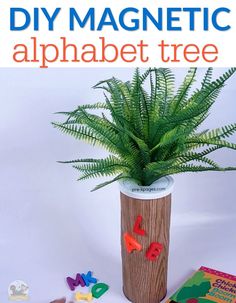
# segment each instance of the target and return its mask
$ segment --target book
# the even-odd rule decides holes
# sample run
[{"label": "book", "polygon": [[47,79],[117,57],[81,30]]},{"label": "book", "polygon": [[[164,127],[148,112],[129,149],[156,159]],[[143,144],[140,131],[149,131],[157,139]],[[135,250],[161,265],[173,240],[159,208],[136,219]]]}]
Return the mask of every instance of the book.
[{"label": "book", "polygon": [[194,273],[194,275],[185,282],[165,303],[210,303],[212,302],[223,303],[227,302],[232,303],[236,303],[236,276],[205,267],[201,267],[199,270]]}]

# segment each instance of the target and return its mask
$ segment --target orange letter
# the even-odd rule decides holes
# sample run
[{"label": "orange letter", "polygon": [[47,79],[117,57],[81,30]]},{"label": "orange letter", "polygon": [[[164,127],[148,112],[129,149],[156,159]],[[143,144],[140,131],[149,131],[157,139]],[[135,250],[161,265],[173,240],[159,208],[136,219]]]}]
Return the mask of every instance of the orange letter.
[{"label": "orange letter", "polygon": [[[192,62],[197,62],[199,59],[199,55],[200,51],[198,46],[195,44],[188,44],[184,49],[184,57],[186,61],[190,62],[194,63]],[[191,60],[188,55],[195,55]],[[188,49],[190,48],[192,47],[194,49],[191,51]]]},{"label": "orange letter", "polygon": [[126,248],[129,254],[130,253],[134,251],[134,250],[141,251],[142,249],[141,243],[140,245],[132,236],[131,236],[127,233],[124,234],[124,239],[126,247]]},{"label": "orange letter", "polygon": [[140,58],[141,62],[148,62],[149,60],[149,56],[146,56],[145,58],[144,52],[144,48],[149,46],[148,44],[144,44],[144,42],[142,39],[139,44],[136,46],[140,48]]},{"label": "orange letter", "polygon": [[165,56],[165,47],[169,47],[170,46],[169,44],[165,44],[165,42],[163,39],[160,44],[157,45],[161,48],[161,58],[163,62],[168,62],[170,61],[170,57],[168,55],[166,59]]},{"label": "orange letter", "polygon": [[[98,62],[98,60],[96,58],[96,46],[92,44],[85,44],[82,48],[83,52],[84,51],[81,55],[81,60],[84,62]],[[86,56],[90,57],[86,59]]]},{"label": "orange letter", "polygon": [[[134,45],[130,44],[126,44],[122,46],[121,51],[121,57],[124,62],[134,62],[136,59],[136,55],[137,51]],[[124,55],[134,55],[129,59]],[[130,50],[127,49],[130,48]]]},{"label": "orange letter", "polygon": [[178,48],[183,47],[183,44],[171,44],[172,48],[173,46],[174,54],[174,58],[170,61],[173,62],[180,62],[180,59],[179,61],[177,54],[178,56]]},{"label": "orange letter", "polygon": [[[15,44],[14,50],[18,50],[19,46],[20,47],[24,48],[20,51],[16,51],[13,55],[13,60],[18,63],[23,62],[29,62],[28,57],[28,50],[26,45],[22,44],[17,44],[16,46]],[[23,55],[21,59],[17,59],[18,54],[19,55],[21,54]]]},{"label": "orange letter", "polygon": [[[218,58],[218,49],[216,45],[212,44],[208,44],[206,45],[205,45],[202,51],[202,55],[204,60],[207,62],[215,62]],[[206,55],[216,55],[215,57],[210,60],[209,57],[207,60]],[[209,49],[207,52],[207,48],[210,48],[211,46],[214,50],[213,51],[209,51]]]},{"label": "orange letter", "polygon": [[[52,63],[57,61],[59,55],[59,51],[56,45],[54,44],[50,44],[44,45],[46,44],[40,44],[40,46],[42,49],[42,66],[41,64],[40,68],[48,68],[48,64],[47,66],[46,63]],[[50,54],[51,53],[53,52],[54,49],[55,54],[53,58],[48,58],[48,50]]]},{"label": "orange letter", "polygon": [[69,60],[67,58],[67,53],[68,49],[72,52],[70,53],[74,53],[74,60],[73,58],[72,62],[81,62],[78,59],[77,52],[77,48],[75,44],[67,44],[66,39],[66,37],[60,37],[61,41],[62,39],[63,45],[63,56],[62,60],[59,61],[62,62],[69,62]]},{"label": "orange letter", "polygon": [[[99,38],[102,42],[102,60],[101,58],[100,62],[115,62],[117,60],[118,56],[118,50],[115,44],[106,44],[105,39],[104,37],[99,37]],[[107,57],[107,53],[111,54],[112,53],[112,49],[114,53],[113,58],[109,59]],[[109,52],[108,50],[109,47]]]}]

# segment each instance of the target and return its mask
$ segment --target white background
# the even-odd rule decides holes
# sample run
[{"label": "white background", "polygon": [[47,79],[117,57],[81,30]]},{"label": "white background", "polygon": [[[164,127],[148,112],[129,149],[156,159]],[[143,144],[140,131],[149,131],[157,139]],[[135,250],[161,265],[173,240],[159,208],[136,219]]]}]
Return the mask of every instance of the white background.
[{"label": "white background", "polygon": [[[68,165],[57,164],[56,160],[68,160],[80,157],[102,157],[104,152],[62,134],[51,126],[49,122],[61,119],[54,112],[74,109],[78,104],[103,101],[102,92],[92,90],[91,87],[99,80],[115,76],[125,80],[130,79],[133,69],[51,69],[47,70],[25,69],[0,69],[0,92],[1,108],[0,133],[0,302],[8,303],[7,286],[13,281],[19,279],[25,281],[29,286],[32,303],[46,303],[63,296],[70,298],[72,294],[65,283],[65,278],[69,275],[73,277],[77,272],[86,272],[91,269],[99,280],[110,285],[110,290],[97,302],[106,303],[120,303],[127,302],[122,293],[120,249],[120,217],[119,192],[117,183],[94,193],[89,192],[100,180],[93,180],[80,183],[76,181],[78,174]],[[235,185],[236,172],[222,173],[183,174],[175,177],[176,184],[173,199],[169,268],[168,295],[172,293],[193,271],[204,265],[236,275],[236,241],[235,237],[236,223]],[[236,110],[235,102],[236,88],[236,75],[225,87],[204,127],[213,128],[235,122]],[[213,156],[223,165],[236,165],[236,152],[223,150]],[[186,71],[185,69],[175,69],[177,84],[181,81]],[[215,70],[215,74],[219,75],[224,70]],[[204,72],[199,69],[199,79]]]},{"label": "white background", "polygon": [[[38,47],[38,56],[41,57],[40,44],[54,43],[61,46],[60,37],[66,36],[68,43],[75,43],[80,51],[82,45],[89,43],[95,44],[99,50],[100,48],[99,37],[104,36],[107,42],[116,44],[120,46],[127,43],[137,44],[142,39],[150,45],[148,54],[151,60],[145,66],[165,65],[160,59],[160,54],[157,53],[157,46],[163,38],[168,44],[190,44],[195,43],[201,48],[206,44],[216,44],[219,49],[219,59],[211,65],[220,67],[231,66],[236,66],[236,44],[232,42],[235,40],[236,32],[236,9],[234,0],[226,0],[222,1],[210,0],[167,0],[161,0],[157,1],[153,0],[146,1],[142,0],[130,3],[125,0],[114,1],[106,0],[99,0],[99,3],[95,0],[86,1],[82,0],[52,0],[48,1],[36,0],[32,1],[24,0],[6,1],[0,5],[0,66],[5,67],[27,67],[31,66],[38,67],[40,63],[16,63],[12,60],[14,45],[23,43],[27,45],[29,51],[30,61],[32,58],[33,47],[30,37],[37,37]],[[90,31],[89,26],[81,30],[77,25],[74,32],[69,32],[69,7],[75,8],[82,20],[90,7],[96,7],[96,27],[97,27],[106,6],[112,9],[116,23],[119,18],[119,13],[125,8],[130,6],[141,10],[138,15],[132,13],[128,14],[125,20],[130,27],[132,18],[137,18],[142,21],[142,16],[141,12],[143,7],[147,7],[155,17],[158,7],[163,8],[163,16],[164,30],[160,32],[150,23],[147,33],[140,30],[130,32],[122,29],[116,32],[111,27],[107,26],[101,31]],[[166,30],[166,8],[170,7],[192,7],[209,8],[210,14],[210,19],[213,11],[222,6],[226,7],[232,10],[230,14],[223,13],[219,15],[218,21],[222,26],[231,25],[231,30],[223,32],[217,30],[210,24],[209,31],[203,31],[203,13],[196,13],[196,31],[189,32],[189,16],[187,13],[179,12],[173,14],[174,17],[179,17],[180,21],[174,22],[172,26],[181,26],[184,30],[175,32]],[[10,31],[10,8],[17,7],[25,8],[31,14],[31,22],[29,27],[25,30],[17,32],[15,31]],[[34,21],[33,9],[43,7],[47,8],[49,14],[52,15],[56,7],[60,7],[61,11],[56,19],[53,33],[48,31],[48,22],[40,10],[39,15],[40,30],[35,32],[33,27]],[[72,67],[91,66],[108,66],[127,67],[141,65],[140,60],[130,63],[126,63],[120,60],[114,63],[65,63],[55,62],[49,66],[68,66]],[[181,55],[181,63],[166,63],[166,65],[181,67],[190,65]],[[16,17],[18,26],[23,25],[25,20],[24,16],[20,12]],[[201,60],[193,65],[206,66],[210,64]]]}]

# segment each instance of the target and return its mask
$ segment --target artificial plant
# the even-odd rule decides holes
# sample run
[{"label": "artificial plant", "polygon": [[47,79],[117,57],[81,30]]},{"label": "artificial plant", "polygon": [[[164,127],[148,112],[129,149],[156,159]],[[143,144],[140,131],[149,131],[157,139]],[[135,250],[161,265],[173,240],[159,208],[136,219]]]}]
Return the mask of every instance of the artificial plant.
[{"label": "artificial plant", "polygon": [[124,82],[114,77],[99,83],[93,87],[104,91],[104,103],[99,103],[79,106],[75,111],[60,113],[67,116],[66,121],[62,123],[52,123],[55,127],[79,140],[84,140],[94,145],[99,145],[103,147],[111,154],[107,157],[102,159],[79,159],[62,163],[72,163],[74,168],[81,173],[79,180],[102,176],[115,175],[113,179],[94,187],[97,189],[110,183],[123,178],[130,178],[140,185],[148,186],[163,176],[186,172],[219,171],[236,170],[236,167],[221,167],[207,156],[220,148],[236,149],[236,144],[228,142],[227,138],[236,131],[236,123],[212,130],[198,131],[199,127],[208,116],[211,108],[228,79],[234,74],[236,68],[231,68],[216,80],[212,80],[213,68],[208,69],[198,89],[191,89],[196,79],[197,68],[190,68],[183,82],[175,93],[175,81],[174,74],[168,68],[151,68],[141,74],[139,69],[135,70],[132,81]]}]

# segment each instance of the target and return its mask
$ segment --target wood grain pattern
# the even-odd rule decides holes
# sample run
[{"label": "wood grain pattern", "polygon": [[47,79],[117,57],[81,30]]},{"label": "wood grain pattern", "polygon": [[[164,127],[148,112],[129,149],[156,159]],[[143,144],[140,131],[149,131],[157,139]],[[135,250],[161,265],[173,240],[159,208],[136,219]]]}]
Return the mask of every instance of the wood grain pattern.
[{"label": "wood grain pattern", "polygon": [[[131,198],[122,193],[121,194],[121,236],[122,258],[123,280],[123,290],[126,297],[134,303],[158,303],[166,296],[167,290],[167,270],[168,264],[169,242],[170,217],[171,211],[171,195],[159,199],[151,200],[143,200]],[[127,251],[123,239],[123,235],[127,232],[137,240],[141,244],[143,248],[141,252],[135,251],[130,254]],[[148,248],[152,242],[160,242],[163,246],[163,250],[157,260],[152,262],[147,259],[145,255]],[[138,235],[133,232],[133,226],[138,215],[143,216],[142,228],[144,228],[147,234],[143,236]]]}]

